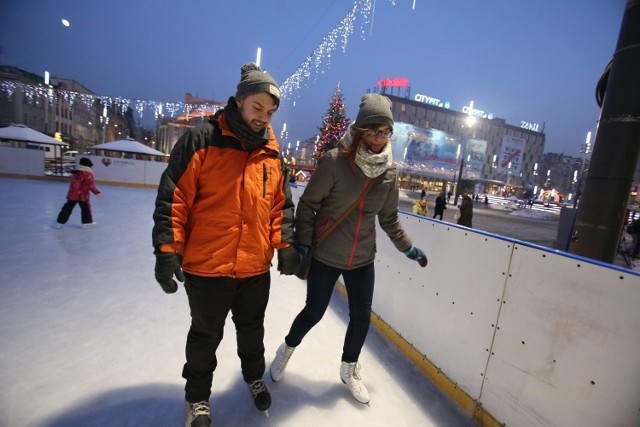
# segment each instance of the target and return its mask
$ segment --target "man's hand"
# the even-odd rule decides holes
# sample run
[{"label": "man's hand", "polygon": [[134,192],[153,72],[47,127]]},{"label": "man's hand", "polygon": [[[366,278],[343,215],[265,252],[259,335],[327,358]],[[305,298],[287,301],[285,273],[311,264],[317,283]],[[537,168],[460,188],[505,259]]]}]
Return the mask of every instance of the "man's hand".
[{"label": "man's hand", "polygon": [[288,247],[280,250],[278,250],[278,264],[277,269],[281,274],[286,275],[293,275],[297,273],[300,266],[300,255],[297,249],[292,245]]},{"label": "man's hand", "polygon": [[175,276],[180,282],[184,282],[184,275],[181,267],[182,261],[182,257],[177,253],[156,253],[155,276],[156,280],[166,293],[175,293],[179,287],[173,278]]}]

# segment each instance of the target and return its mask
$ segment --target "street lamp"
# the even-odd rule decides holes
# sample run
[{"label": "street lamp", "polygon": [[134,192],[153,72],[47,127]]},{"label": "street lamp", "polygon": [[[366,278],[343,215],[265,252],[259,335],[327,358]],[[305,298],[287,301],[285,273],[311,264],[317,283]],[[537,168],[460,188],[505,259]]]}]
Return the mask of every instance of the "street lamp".
[{"label": "street lamp", "polygon": [[589,131],[587,135],[586,141],[584,145],[582,146],[580,151],[582,154],[581,168],[580,173],[578,177],[578,182],[576,188],[576,196],[574,200],[574,208],[576,208],[579,199],[581,195],[581,189],[583,178],[585,164],[585,160],[586,154],[590,153],[590,146],[591,132]]},{"label": "street lamp", "polygon": [[472,115],[473,111],[470,107],[469,114],[466,120],[467,126],[467,134],[464,140],[462,155],[459,168],[454,202],[457,207],[458,200],[460,193],[460,189],[464,165],[464,161],[466,153],[466,146],[468,142],[470,135],[470,130],[474,125],[476,121],[475,117]]},{"label": "street lamp", "polygon": [[493,180],[493,176],[494,170],[497,166],[496,165],[497,154],[494,154],[493,156],[492,163],[491,167],[490,180]]},{"label": "street lamp", "polygon": [[457,172],[456,168],[458,165],[458,161],[460,157],[461,151],[461,144],[458,144],[456,152],[456,158],[455,165],[453,171],[453,176],[452,183],[456,184],[457,182]]}]

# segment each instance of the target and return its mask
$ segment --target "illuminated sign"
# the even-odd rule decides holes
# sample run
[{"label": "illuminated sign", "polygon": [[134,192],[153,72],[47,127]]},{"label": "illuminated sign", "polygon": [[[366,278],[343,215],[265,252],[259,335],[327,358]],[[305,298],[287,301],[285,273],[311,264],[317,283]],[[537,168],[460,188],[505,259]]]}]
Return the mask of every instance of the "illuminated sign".
[{"label": "illuminated sign", "polygon": [[538,123],[534,123],[523,121],[520,122],[520,127],[524,129],[533,131],[538,132],[540,131],[540,126]]},{"label": "illuminated sign", "polygon": [[442,100],[425,95],[421,94],[417,94],[414,96],[414,100],[418,102],[425,103],[429,105],[432,105],[445,108],[450,108],[450,102],[446,101],[442,101]]},{"label": "illuminated sign", "polygon": [[462,112],[466,114],[474,115],[474,116],[486,119],[493,119],[493,114],[491,113],[486,113],[485,111],[474,108],[473,103],[473,101],[471,101],[469,106],[465,106],[462,108]]},{"label": "illuminated sign", "polygon": [[408,85],[408,78],[384,78],[386,79],[382,79],[378,80],[378,86],[381,87],[407,87]]}]

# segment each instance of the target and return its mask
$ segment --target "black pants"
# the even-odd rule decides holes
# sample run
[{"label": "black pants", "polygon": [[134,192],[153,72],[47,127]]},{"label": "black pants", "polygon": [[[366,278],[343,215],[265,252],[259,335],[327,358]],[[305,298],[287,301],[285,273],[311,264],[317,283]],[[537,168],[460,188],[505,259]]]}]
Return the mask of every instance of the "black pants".
[{"label": "black pants", "polygon": [[375,272],[373,263],[353,270],[344,270],[332,267],[313,259],[307,283],[307,291],[306,304],[302,311],[296,317],[285,340],[286,344],[291,347],[295,347],[299,345],[304,337],[322,318],[328,306],[336,282],[340,275],[344,278],[345,286],[348,295],[349,317],[349,322],[345,336],[341,360],[348,363],[357,362],[369,330],[371,315],[371,308],[374,289]]},{"label": "black pants", "polygon": [[236,331],[237,353],[240,359],[243,378],[247,383],[262,378],[265,370],[264,347],[264,319],[270,291],[270,272],[243,279],[225,277],[204,277],[185,274],[185,287],[188,297],[192,320],[186,343],[186,361],[182,375],[186,380],[185,399],[193,403],[210,399],[213,374],[217,366],[216,351],[223,337],[225,320],[230,310]]},{"label": "black pants", "polygon": [[440,218],[440,220],[443,220],[443,212],[437,212],[436,213],[435,212],[433,216],[434,220],[438,215]]},{"label": "black pants", "polygon": [[81,211],[81,218],[82,224],[89,224],[93,222],[91,207],[89,201],[84,201],[68,200],[63,206],[57,218],[57,222],[61,224],[66,224],[76,204],[79,204]]}]

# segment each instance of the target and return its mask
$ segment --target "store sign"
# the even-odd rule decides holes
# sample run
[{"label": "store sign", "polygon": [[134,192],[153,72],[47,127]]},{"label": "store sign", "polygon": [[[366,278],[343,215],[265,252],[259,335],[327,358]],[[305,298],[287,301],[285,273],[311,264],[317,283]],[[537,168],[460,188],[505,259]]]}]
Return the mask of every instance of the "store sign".
[{"label": "store sign", "polygon": [[425,95],[421,94],[417,94],[414,96],[414,100],[418,102],[425,103],[429,105],[432,105],[445,108],[450,108],[450,102],[446,101],[442,101],[442,100]]},{"label": "store sign", "polygon": [[540,125],[537,123],[533,123],[525,121],[521,121],[520,123],[520,127],[524,129],[533,131],[538,132],[540,131]]},{"label": "store sign", "polygon": [[386,79],[382,79],[378,80],[378,86],[381,87],[407,87],[408,85],[408,78],[384,78]]},{"label": "store sign", "polygon": [[473,107],[473,103],[469,106],[465,106],[462,108],[462,112],[466,114],[470,114],[475,116],[478,117],[486,119],[493,119],[493,114],[491,113],[486,113],[485,111],[477,109]]}]

